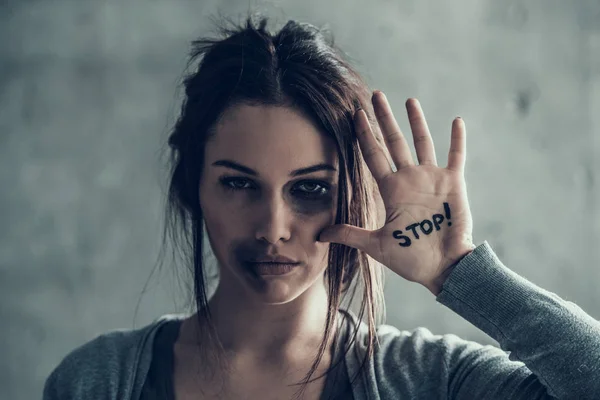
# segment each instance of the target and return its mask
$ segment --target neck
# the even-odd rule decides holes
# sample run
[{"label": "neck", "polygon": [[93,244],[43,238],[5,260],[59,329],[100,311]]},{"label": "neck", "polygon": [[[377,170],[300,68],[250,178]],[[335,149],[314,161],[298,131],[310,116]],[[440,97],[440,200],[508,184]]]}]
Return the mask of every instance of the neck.
[{"label": "neck", "polygon": [[[284,304],[266,304],[247,298],[240,297],[238,287],[230,287],[222,282],[208,304],[217,334],[230,360],[265,365],[280,366],[314,361],[324,336],[327,314],[327,302],[328,296],[323,278],[319,280],[295,299]],[[325,351],[323,361],[327,360],[331,354],[333,338],[335,337],[338,317],[336,312],[331,336]],[[191,319],[193,327],[192,331],[198,332],[195,314]]]}]

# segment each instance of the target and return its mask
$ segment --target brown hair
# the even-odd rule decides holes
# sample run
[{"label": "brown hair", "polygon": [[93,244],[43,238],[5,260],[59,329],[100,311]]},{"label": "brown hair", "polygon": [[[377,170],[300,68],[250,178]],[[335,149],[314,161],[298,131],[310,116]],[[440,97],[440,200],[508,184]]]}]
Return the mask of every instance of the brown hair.
[{"label": "brown hair", "polygon": [[[204,323],[211,341],[217,337],[208,307],[207,284],[209,278],[203,258],[203,213],[200,207],[198,186],[204,162],[204,148],[222,114],[227,108],[240,103],[293,107],[309,117],[321,132],[335,140],[340,166],[336,224],[349,224],[368,229],[377,229],[385,218],[382,202],[374,180],[362,156],[356,136],[352,115],[360,108],[364,109],[375,129],[379,142],[384,143],[376,126],[370,101],[371,91],[325,31],[310,24],[288,21],[275,35],[266,30],[268,18],[248,16],[244,24],[218,27],[221,38],[203,38],[193,41],[188,67],[199,60],[198,66],[182,80],[185,96],[178,119],[168,138],[171,173],[167,199],[163,241],[163,250],[167,235],[180,247],[189,266],[193,266],[194,298],[199,321]],[[359,250],[331,242],[325,275],[328,283],[328,313],[324,337],[313,365],[303,381],[300,395],[320,363],[329,341],[336,314],[342,301],[352,302],[360,286],[363,294],[357,317],[368,325],[367,350],[359,372],[372,355],[376,343],[375,328],[385,317],[383,298],[383,267]],[[346,345],[346,353],[355,341],[359,325]],[[216,339],[215,345],[203,348],[222,349]]]}]

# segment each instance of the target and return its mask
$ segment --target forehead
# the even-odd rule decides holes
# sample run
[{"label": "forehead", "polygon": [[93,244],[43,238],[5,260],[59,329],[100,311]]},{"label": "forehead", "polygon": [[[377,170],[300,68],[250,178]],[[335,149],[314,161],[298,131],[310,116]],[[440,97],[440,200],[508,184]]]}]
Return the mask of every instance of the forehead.
[{"label": "forehead", "polygon": [[326,162],[337,168],[337,155],[334,141],[319,131],[312,121],[293,108],[242,104],[228,109],[223,115],[216,127],[216,133],[206,146],[206,159],[210,164],[214,160],[225,158],[234,160],[256,170],[260,175],[279,174],[316,164]]}]

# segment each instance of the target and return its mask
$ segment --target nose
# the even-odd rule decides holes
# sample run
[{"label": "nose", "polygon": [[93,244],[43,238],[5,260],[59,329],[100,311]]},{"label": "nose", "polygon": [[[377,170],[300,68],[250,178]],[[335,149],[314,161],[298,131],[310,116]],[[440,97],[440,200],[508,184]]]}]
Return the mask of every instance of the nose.
[{"label": "nose", "polygon": [[256,213],[257,220],[256,227],[256,239],[265,241],[271,244],[275,244],[279,241],[289,241],[291,234],[291,213],[287,205],[283,199],[278,198],[276,199],[265,199],[259,207],[260,211]]}]

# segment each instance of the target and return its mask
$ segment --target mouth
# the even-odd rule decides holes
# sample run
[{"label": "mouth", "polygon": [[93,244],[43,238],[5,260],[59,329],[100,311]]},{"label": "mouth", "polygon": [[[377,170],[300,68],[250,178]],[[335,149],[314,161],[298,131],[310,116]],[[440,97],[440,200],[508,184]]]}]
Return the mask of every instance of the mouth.
[{"label": "mouth", "polygon": [[298,264],[299,262],[297,261],[282,255],[276,255],[272,256],[264,255],[266,256],[255,257],[257,258],[248,259],[249,262],[256,263],[268,263],[289,264]]},{"label": "mouth", "polygon": [[279,262],[247,262],[247,264],[252,271],[256,274],[260,276],[275,276],[287,274],[295,270],[301,263],[291,263],[287,262],[283,263]]}]

